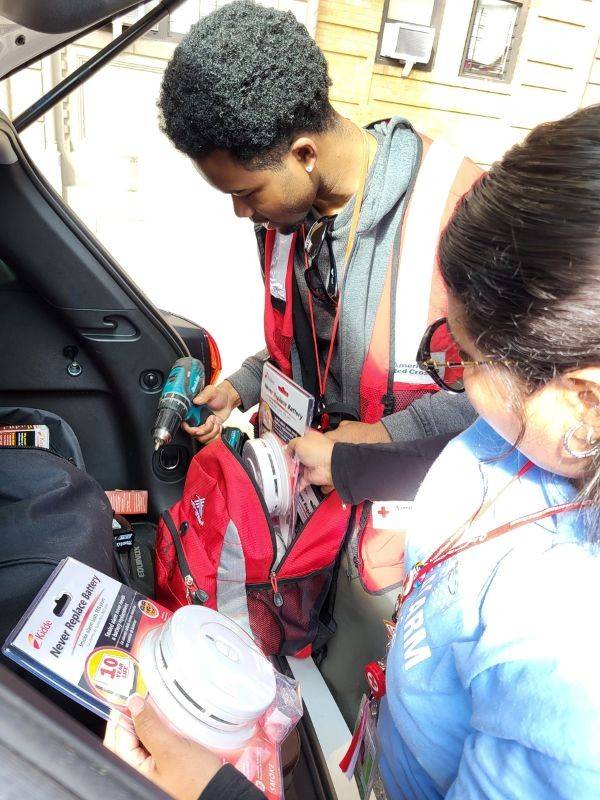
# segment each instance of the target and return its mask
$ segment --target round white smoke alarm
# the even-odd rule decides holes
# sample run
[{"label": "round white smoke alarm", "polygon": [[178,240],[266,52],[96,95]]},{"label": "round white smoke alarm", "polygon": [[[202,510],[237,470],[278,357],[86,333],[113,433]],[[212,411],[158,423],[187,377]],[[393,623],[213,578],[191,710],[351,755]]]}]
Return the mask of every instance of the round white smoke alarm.
[{"label": "round white smoke alarm", "polygon": [[262,437],[248,441],[244,446],[242,456],[244,463],[251,473],[262,492],[270,516],[283,516],[288,512],[291,502],[290,480],[285,455],[278,439],[274,434],[267,432]]},{"label": "round white smoke alarm", "polygon": [[197,606],[187,606],[177,610],[166,624],[146,635],[139,657],[142,673],[150,695],[167,719],[185,735],[213,748],[228,750],[243,746],[255,733],[258,720],[275,699],[276,686],[273,666],[245,631],[225,616],[208,608]]}]

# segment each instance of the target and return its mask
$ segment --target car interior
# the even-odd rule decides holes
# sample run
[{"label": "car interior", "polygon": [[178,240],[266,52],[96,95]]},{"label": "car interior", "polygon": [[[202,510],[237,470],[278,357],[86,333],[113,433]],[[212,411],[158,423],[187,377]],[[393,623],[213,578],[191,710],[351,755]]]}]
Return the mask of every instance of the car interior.
[{"label": "car interior", "polygon": [[[149,491],[148,521],[155,524],[161,511],[178,499],[195,444],[181,431],[172,442],[155,453],[150,433],[163,383],[176,359],[189,354],[199,357],[210,372],[210,359],[202,326],[158,310],[50,186],[22,146],[19,131],[48,107],[44,98],[15,122],[0,112],[0,336],[0,408],[15,410],[16,416],[3,416],[5,422],[22,420],[22,409],[42,409],[65,421],[75,433],[87,472],[106,490],[141,486]],[[351,553],[342,561],[338,583],[338,630],[319,669],[313,660],[281,659],[277,667],[301,681],[305,712],[299,727],[301,753],[285,797],[312,798],[358,798],[357,789],[337,767],[347,745],[360,696],[358,677],[348,669],[349,661],[360,666],[381,652],[383,632],[378,620],[390,613],[391,597],[367,597],[360,586]],[[158,798],[164,795],[105,749],[96,733],[89,732],[29,685],[4,661],[0,674],[0,772],[10,796]],[[25,3],[15,0],[0,0],[0,79],[139,3],[128,0],[39,0]],[[152,21],[178,3],[164,2],[152,11]]]}]

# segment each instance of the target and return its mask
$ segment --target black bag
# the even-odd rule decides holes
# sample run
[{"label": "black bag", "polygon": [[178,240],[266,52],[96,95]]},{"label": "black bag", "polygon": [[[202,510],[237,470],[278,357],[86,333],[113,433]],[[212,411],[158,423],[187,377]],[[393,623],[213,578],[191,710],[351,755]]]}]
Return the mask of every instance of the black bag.
[{"label": "black bag", "polygon": [[[0,644],[2,644],[59,562],[65,557],[70,556],[118,579],[113,551],[112,528],[113,513],[105,492],[95,480],[68,460],[48,450],[37,448],[18,449],[0,447],[0,609]],[[5,663],[89,726],[99,731],[103,724],[79,706],[17,668],[4,658]]]},{"label": "black bag", "polygon": [[142,594],[153,598],[155,590],[154,556],[157,526],[149,521],[131,522],[122,516],[115,514],[113,525],[114,546],[117,571],[121,582],[131,587]]},{"label": "black bag", "polygon": [[0,448],[0,608],[0,641],[4,640],[58,563],[66,556],[71,556],[105,573],[115,575],[112,547],[112,509],[104,491],[93,478],[63,458],[43,449],[20,449]]},{"label": "black bag", "polygon": [[51,452],[61,456],[83,470],[86,470],[80,445],[75,433],[68,423],[57,415],[46,410],[37,409],[26,407],[0,407],[0,425],[20,425],[24,424],[45,425],[49,428],[50,448]]}]

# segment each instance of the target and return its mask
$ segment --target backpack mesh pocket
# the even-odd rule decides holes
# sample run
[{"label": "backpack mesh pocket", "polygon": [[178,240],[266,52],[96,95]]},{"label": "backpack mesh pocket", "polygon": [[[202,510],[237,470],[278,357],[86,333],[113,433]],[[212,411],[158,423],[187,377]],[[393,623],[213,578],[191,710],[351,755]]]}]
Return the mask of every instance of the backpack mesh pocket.
[{"label": "backpack mesh pocket", "polygon": [[258,643],[267,655],[294,655],[312,643],[319,629],[319,616],[330,586],[334,567],[331,566],[303,577],[283,580],[278,583],[278,593],[282,602],[280,606],[276,604],[274,591],[271,584],[247,585],[248,608],[252,629]]}]

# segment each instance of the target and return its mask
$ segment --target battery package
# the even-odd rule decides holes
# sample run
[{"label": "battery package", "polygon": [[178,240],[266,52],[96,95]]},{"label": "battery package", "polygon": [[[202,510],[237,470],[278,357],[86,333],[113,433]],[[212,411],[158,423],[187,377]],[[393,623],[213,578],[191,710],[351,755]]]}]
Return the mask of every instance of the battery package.
[{"label": "battery package", "polygon": [[0,447],[15,448],[36,448],[49,449],[49,429],[47,425],[24,424],[18,425],[4,425],[0,426]]},{"label": "battery package", "polygon": [[123,726],[132,726],[126,704],[131,694],[149,695],[170,723],[184,736],[199,741],[251,779],[271,800],[281,800],[283,795],[279,745],[301,716],[301,702],[296,687],[276,671],[245,632],[219,612],[196,606],[186,606],[172,613],[144,595],[69,557],[59,564],[1,649],[9,658],[106,720],[115,711],[120,712]]}]

